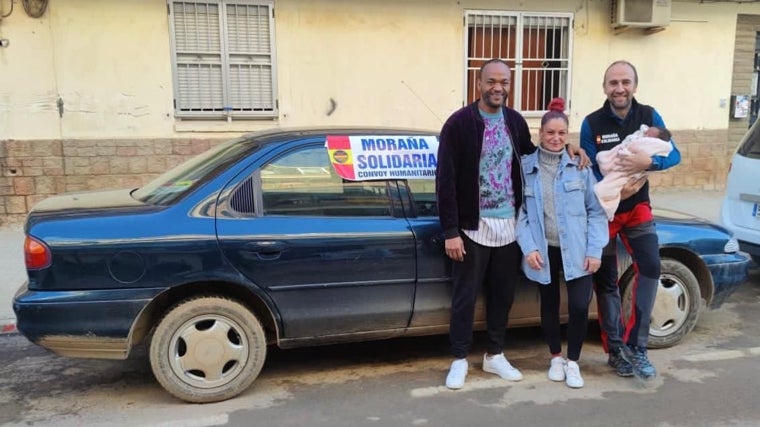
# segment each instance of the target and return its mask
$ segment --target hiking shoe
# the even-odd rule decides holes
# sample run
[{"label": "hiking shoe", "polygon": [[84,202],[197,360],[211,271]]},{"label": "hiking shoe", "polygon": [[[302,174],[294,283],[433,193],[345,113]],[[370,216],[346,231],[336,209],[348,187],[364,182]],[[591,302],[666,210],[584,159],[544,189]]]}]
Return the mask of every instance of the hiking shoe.
[{"label": "hiking shoe", "polygon": [[577,362],[573,361],[568,361],[564,368],[564,372],[566,379],[565,381],[567,386],[571,388],[582,388],[584,385],[584,381],[581,375],[579,366]]},{"label": "hiking shoe", "polygon": [[446,378],[446,387],[453,390],[460,389],[464,386],[466,375],[467,377],[468,365],[467,359],[455,359],[451,365],[450,370]]},{"label": "hiking shoe", "polygon": [[630,363],[621,356],[621,351],[619,347],[615,349],[610,349],[608,361],[608,365],[614,368],[618,376],[625,377],[630,377],[634,375],[632,367]]},{"label": "hiking shoe", "polygon": [[653,379],[656,377],[656,370],[649,360],[647,354],[647,349],[644,347],[628,345],[621,346],[620,356],[628,362],[629,362],[632,367],[633,375],[639,379],[645,381]]},{"label": "hiking shoe", "polygon": [[486,372],[496,374],[502,378],[509,381],[519,381],[523,379],[521,372],[510,364],[504,355],[502,353],[489,357],[489,354],[484,354],[483,361],[483,370]]},{"label": "hiking shoe", "polygon": [[550,367],[548,371],[548,378],[552,381],[560,382],[565,380],[565,370],[566,360],[561,356],[556,356],[551,359],[550,363]]}]

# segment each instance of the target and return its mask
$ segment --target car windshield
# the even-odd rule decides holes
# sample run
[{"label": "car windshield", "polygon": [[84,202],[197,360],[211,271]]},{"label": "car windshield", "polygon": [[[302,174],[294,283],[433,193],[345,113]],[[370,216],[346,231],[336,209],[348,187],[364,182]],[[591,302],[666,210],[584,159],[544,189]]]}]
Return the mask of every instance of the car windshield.
[{"label": "car windshield", "polygon": [[166,172],[132,193],[132,197],[146,204],[165,205],[173,203],[194,188],[217,175],[231,163],[239,159],[242,153],[249,151],[257,145],[254,140],[239,138],[221,144],[190,159]]},{"label": "car windshield", "polygon": [[748,158],[760,159],[760,120],[756,120],[742,140],[738,148],[737,153]]}]

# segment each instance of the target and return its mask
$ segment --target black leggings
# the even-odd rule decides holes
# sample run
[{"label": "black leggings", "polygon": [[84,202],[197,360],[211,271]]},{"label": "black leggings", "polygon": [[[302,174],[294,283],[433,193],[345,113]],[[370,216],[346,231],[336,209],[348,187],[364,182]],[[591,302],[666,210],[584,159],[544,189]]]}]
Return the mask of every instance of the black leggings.
[{"label": "black leggings", "polygon": [[[551,281],[548,285],[538,284],[541,303],[541,323],[544,335],[552,354],[562,354],[561,341],[559,311],[560,299],[560,279],[559,275],[562,265],[561,250],[557,247],[550,246],[548,250]],[[592,295],[592,275],[587,275],[567,282],[567,286],[569,322],[567,328],[567,336],[568,342],[567,359],[574,361],[579,361],[581,350],[587,333],[588,321],[588,310]]]}]

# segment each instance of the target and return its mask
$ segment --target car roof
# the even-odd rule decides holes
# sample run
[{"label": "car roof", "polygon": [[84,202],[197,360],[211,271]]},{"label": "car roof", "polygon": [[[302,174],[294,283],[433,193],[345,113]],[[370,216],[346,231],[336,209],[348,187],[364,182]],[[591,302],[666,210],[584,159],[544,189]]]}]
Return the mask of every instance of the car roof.
[{"label": "car roof", "polygon": [[250,133],[242,136],[241,139],[246,140],[254,140],[262,144],[276,143],[289,140],[332,135],[345,135],[349,136],[372,135],[401,135],[405,136],[428,135],[438,135],[439,131],[419,129],[386,127],[306,127],[298,128],[294,127],[292,128],[276,128]]}]

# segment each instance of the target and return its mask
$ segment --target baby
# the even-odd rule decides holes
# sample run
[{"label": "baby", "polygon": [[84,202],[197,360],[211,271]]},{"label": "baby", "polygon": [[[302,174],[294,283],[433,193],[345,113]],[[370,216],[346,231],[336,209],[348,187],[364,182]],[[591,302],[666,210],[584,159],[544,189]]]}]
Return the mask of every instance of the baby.
[{"label": "baby", "polygon": [[628,180],[638,180],[649,174],[645,171],[636,173],[629,173],[619,170],[617,159],[631,155],[629,148],[634,143],[638,149],[644,150],[649,155],[667,156],[672,149],[671,134],[666,128],[642,125],[640,129],[625,138],[623,142],[609,150],[599,152],[596,157],[599,168],[603,178],[594,187],[594,191],[602,206],[609,220],[612,220],[621,199],[621,190]]}]

